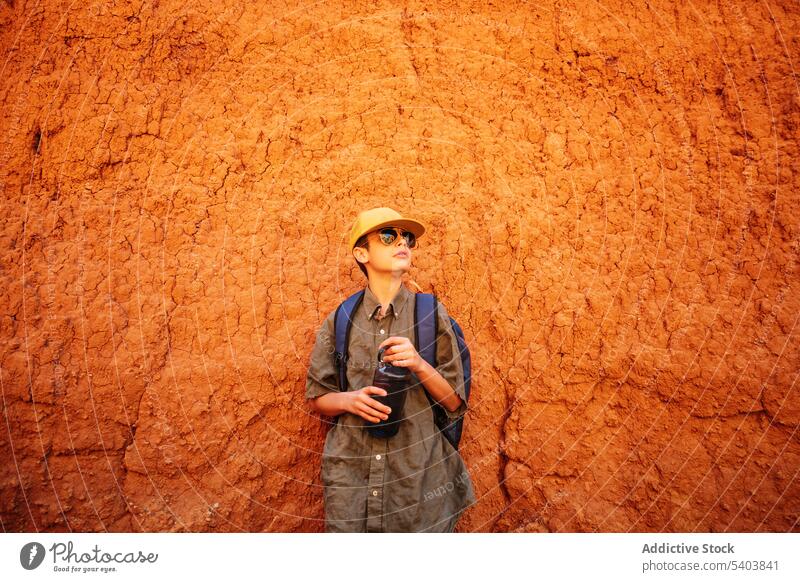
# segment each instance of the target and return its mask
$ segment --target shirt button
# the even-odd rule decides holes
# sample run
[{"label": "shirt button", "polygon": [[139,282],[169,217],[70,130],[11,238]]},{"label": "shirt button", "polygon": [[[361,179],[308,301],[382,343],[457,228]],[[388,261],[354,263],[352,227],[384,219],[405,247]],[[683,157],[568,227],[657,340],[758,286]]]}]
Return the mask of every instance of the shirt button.
[{"label": "shirt button", "polygon": [[380,460],[381,459],[381,455],[379,454],[377,454],[376,457],[377,460]]},{"label": "shirt button", "polygon": [[372,496],[376,496],[378,495],[378,491],[377,490],[373,490],[372,494],[374,495]]},{"label": "shirt button", "polygon": [[380,334],[385,334],[385,330],[384,329],[380,329]]}]

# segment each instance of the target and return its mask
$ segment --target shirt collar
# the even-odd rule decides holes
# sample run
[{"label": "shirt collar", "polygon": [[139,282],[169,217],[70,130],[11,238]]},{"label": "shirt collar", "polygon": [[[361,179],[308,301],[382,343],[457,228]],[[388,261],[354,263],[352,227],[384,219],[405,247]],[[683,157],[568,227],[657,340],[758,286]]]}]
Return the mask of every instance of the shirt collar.
[{"label": "shirt collar", "polygon": [[[392,310],[395,316],[398,316],[407,302],[408,297],[411,292],[402,283],[393,299],[389,303],[389,307],[387,307],[387,313]],[[367,313],[368,319],[373,319],[376,314],[379,310],[381,305],[379,301],[371,290],[368,285],[365,288],[363,300]]]}]

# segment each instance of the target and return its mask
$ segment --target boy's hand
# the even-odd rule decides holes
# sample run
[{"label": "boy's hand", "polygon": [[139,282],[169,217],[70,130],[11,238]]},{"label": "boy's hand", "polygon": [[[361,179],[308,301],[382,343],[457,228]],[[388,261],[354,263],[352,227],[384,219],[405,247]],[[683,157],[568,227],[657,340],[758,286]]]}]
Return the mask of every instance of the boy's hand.
[{"label": "boy's hand", "polygon": [[388,395],[385,390],[375,386],[367,386],[359,390],[351,391],[344,393],[350,396],[348,412],[358,415],[368,421],[377,423],[381,420],[386,420],[391,410],[391,408],[373,399],[370,394],[382,396]]},{"label": "boy's hand", "polygon": [[409,338],[397,336],[392,336],[383,341],[378,347],[379,351],[382,346],[391,346],[384,351],[383,360],[390,363],[395,366],[409,368],[412,372],[417,373],[423,364],[423,361]]}]

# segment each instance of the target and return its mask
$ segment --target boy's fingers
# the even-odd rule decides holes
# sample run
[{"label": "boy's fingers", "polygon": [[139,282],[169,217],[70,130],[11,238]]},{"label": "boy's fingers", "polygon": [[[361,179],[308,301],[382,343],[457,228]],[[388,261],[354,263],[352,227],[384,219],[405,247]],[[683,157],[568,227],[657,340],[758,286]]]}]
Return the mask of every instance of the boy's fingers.
[{"label": "boy's fingers", "polygon": [[381,419],[373,414],[373,411],[366,404],[359,402],[357,405],[357,409],[362,417],[372,422],[379,422]]},{"label": "boy's fingers", "polygon": [[378,349],[382,347],[392,345],[402,342],[409,339],[401,336],[391,336],[379,344]]},{"label": "boy's fingers", "polygon": [[386,396],[387,394],[386,390],[383,389],[375,386],[366,386],[364,389],[366,393],[371,394],[375,394],[383,396]]},{"label": "boy's fingers", "polygon": [[[358,400],[374,411],[383,412],[387,414],[391,413],[391,408],[387,406],[365,394]],[[385,392],[385,390],[375,387],[370,387],[380,391]]]},{"label": "boy's fingers", "polygon": [[378,418],[371,414],[370,409],[365,404],[361,402],[356,402],[356,410],[360,416],[366,419],[375,422]]},{"label": "boy's fingers", "polygon": [[369,398],[366,404],[375,410],[388,414],[391,412],[391,408],[371,398]]}]

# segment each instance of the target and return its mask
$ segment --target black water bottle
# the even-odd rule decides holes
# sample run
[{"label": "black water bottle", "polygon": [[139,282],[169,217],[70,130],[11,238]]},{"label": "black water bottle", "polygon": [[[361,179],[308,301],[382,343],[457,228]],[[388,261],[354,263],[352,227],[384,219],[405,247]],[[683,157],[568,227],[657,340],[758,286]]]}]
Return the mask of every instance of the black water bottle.
[{"label": "black water bottle", "polygon": [[378,353],[378,363],[373,380],[372,385],[386,390],[387,396],[372,395],[373,399],[391,408],[388,418],[375,423],[368,421],[367,428],[372,436],[386,438],[396,435],[403,417],[402,413],[410,377],[410,370],[405,367],[394,366],[389,362],[383,362],[382,357],[386,347],[382,347]]}]

